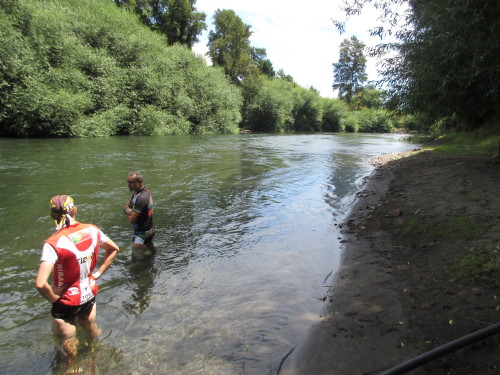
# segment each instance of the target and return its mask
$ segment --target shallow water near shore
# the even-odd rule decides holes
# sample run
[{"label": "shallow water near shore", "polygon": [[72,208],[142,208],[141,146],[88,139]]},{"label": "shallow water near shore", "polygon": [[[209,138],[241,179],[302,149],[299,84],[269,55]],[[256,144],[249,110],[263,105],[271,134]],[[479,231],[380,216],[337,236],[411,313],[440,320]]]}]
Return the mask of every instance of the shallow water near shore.
[{"label": "shallow water near shore", "polygon": [[[90,348],[82,346],[78,362],[84,373],[112,374],[275,374],[282,360],[304,337],[321,310],[320,302],[332,280],[329,275],[338,265],[341,249],[337,226],[348,212],[367,175],[373,170],[368,160],[383,153],[405,151],[416,146],[398,141],[399,135],[322,134],[308,135],[268,135],[246,134],[230,136],[123,137],[100,139],[80,139],[0,140],[0,184],[4,198],[0,204],[1,239],[0,244],[0,362],[4,374],[42,374],[59,373],[60,362],[50,329],[49,304],[33,289],[42,242],[54,231],[48,213],[48,200],[55,194],[72,194],[79,209],[78,220],[96,224],[122,248],[112,268],[101,278],[97,307],[103,337]],[[131,230],[121,210],[129,195],[126,183],[127,172],[136,169],[143,171],[146,184],[154,196],[157,252],[141,261],[133,261],[130,256]]]}]

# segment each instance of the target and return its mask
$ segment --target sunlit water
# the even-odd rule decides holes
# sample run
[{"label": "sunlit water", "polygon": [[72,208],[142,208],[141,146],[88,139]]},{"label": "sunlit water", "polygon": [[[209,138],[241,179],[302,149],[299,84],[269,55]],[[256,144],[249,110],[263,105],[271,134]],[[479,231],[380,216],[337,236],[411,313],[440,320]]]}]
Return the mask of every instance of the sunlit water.
[{"label": "sunlit water", "polygon": [[[275,374],[287,353],[301,343],[312,323],[317,320],[322,306],[319,300],[333,280],[330,273],[338,267],[341,248],[337,226],[348,212],[367,175],[373,170],[368,160],[383,153],[407,150],[415,146],[397,140],[397,135],[248,135],[231,136],[117,137],[102,139],[60,139],[20,140],[0,139],[0,184],[2,195],[0,202],[0,373],[5,374],[60,374],[61,363],[50,328],[50,305],[35,291],[34,284],[42,243],[54,231],[48,213],[48,200],[55,194],[72,194],[79,209],[78,220],[96,224],[121,247],[121,252],[113,265],[101,279],[98,300],[98,321],[103,330],[102,339],[91,347],[81,346],[78,363],[85,374]],[[127,172],[135,168],[144,172],[146,185],[154,196],[157,254],[143,261],[132,261],[130,254],[131,229],[121,209],[129,197],[126,182]]]}]

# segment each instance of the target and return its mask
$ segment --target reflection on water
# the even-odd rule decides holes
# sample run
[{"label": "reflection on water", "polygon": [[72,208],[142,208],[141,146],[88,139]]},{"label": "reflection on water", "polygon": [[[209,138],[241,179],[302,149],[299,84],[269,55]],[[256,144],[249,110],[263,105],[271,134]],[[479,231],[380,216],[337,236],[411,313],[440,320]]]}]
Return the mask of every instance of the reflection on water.
[{"label": "reflection on water", "polygon": [[155,266],[154,261],[155,253],[146,256],[142,259],[138,260],[132,260],[127,267],[128,271],[128,284],[132,294],[130,301],[124,301],[123,306],[128,313],[132,315],[139,316],[149,305],[151,297],[151,293],[155,278],[159,270]]},{"label": "reflection on water", "polygon": [[[5,374],[58,373],[54,338],[50,331],[50,306],[33,288],[42,242],[52,233],[52,223],[48,215],[48,199],[55,194],[72,194],[79,209],[78,219],[97,225],[122,248],[113,265],[101,278],[97,306],[98,322],[104,333],[97,347],[83,348],[78,360],[83,373],[94,374],[255,374],[276,373],[281,361],[303,338],[321,310],[320,298],[331,280],[327,277],[337,267],[341,248],[336,224],[342,221],[362,184],[363,177],[370,173],[369,159],[382,153],[402,151],[413,147],[395,140],[394,135],[249,135],[227,136],[117,137],[102,139],[16,140],[0,139],[0,185],[4,198],[0,204],[0,224],[2,231],[0,246],[0,363]],[[131,229],[122,212],[122,206],[129,196],[126,181],[127,172],[137,169],[143,171],[146,185],[151,191],[155,201],[156,253],[140,261],[132,260],[130,247]]]}]

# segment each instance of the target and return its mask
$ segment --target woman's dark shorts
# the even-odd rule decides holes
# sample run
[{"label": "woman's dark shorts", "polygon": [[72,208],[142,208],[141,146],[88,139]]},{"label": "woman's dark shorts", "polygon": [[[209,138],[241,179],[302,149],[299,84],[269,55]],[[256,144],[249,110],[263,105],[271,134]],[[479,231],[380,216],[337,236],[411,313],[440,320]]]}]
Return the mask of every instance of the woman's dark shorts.
[{"label": "woman's dark shorts", "polygon": [[90,314],[95,303],[95,297],[87,302],[81,305],[77,306],[64,305],[64,304],[56,302],[52,304],[51,315],[57,319],[70,320],[74,319],[77,315],[88,315]]}]

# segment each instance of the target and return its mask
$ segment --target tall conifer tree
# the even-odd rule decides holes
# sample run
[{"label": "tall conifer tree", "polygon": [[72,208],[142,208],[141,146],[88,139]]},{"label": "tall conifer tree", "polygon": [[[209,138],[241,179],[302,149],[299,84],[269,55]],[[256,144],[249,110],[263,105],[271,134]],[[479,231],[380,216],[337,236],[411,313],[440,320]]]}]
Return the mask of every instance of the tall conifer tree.
[{"label": "tall conifer tree", "polygon": [[365,45],[354,36],[349,39],[344,39],[340,46],[339,62],[333,64],[334,70],[334,82],[332,86],[334,90],[338,90],[338,94],[339,98],[344,100],[348,103],[350,103],[354,94],[362,89],[364,83],[367,79],[366,68],[366,58],[363,53]]}]

